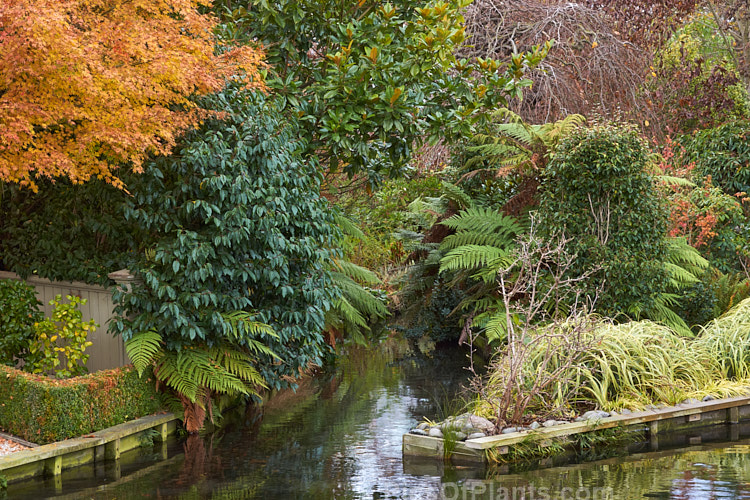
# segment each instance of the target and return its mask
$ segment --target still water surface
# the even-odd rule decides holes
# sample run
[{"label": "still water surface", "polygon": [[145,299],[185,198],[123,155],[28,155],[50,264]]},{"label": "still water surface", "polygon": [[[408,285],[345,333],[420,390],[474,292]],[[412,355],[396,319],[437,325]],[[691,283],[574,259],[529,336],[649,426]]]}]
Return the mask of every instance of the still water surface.
[{"label": "still water surface", "polygon": [[725,442],[667,451],[649,452],[592,462],[551,467],[524,472],[459,467],[426,461],[402,461],[401,436],[425,416],[438,419],[442,412],[458,410],[445,402],[467,379],[462,351],[438,349],[433,356],[397,355],[388,348],[377,351],[356,351],[344,361],[337,372],[303,384],[297,393],[277,394],[260,413],[236,415],[224,430],[208,435],[174,442],[159,451],[147,448],[124,457],[118,465],[84,467],[64,473],[60,483],[49,479],[9,485],[7,498],[124,499],[353,499],[587,499],[602,498],[621,499],[654,498],[693,499],[750,499],[750,439],[750,426],[741,432],[721,430],[713,433]]}]

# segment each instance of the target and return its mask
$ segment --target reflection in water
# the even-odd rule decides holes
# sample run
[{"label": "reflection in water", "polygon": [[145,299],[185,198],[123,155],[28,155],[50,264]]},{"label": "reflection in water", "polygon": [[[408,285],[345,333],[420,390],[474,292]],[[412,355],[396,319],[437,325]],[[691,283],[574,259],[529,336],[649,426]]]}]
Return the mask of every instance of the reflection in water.
[{"label": "reflection in water", "polygon": [[[304,382],[297,392],[278,393],[257,413],[236,414],[223,430],[206,436],[192,436],[164,451],[169,460],[150,450],[130,455],[117,465],[83,467],[64,472],[61,485],[46,479],[10,485],[7,494],[9,498],[186,499],[200,498],[295,499],[492,499],[633,499],[637,498],[712,499],[750,499],[750,440],[750,426],[712,430],[701,439],[703,443],[716,440],[735,440],[728,444],[705,445],[673,451],[648,452],[583,464],[564,465],[523,472],[504,471],[493,479],[484,478],[499,471],[455,466],[429,460],[402,460],[401,436],[423,416],[437,417],[441,410],[435,399],[454,392],[466,378],[462,351],[438,351],[433,358],[410,356],[400,358],[388,348],[378,352],[354,350],[335,374]],[[683,447],[696,439],[678,435],[674,443]]]}]

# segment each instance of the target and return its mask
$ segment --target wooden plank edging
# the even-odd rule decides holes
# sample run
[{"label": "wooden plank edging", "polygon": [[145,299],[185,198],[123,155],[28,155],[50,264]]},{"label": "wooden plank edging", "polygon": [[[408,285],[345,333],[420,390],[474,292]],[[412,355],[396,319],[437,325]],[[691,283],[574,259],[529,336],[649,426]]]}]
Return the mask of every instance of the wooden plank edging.
[{"label": "wooden plank edging", "polygon": [[[159,438],[166,438],[164,427],[176,422],[180,418],[173,412],[142,417],[138,419],[111,427],[94,433],[25,450],[14,452],[0,457],[0,475],[4,475],[13,469],[38,463],[90,449],[94,449],[138,434],[150,429],[160,429]],[[58,474],[60,470],[55,468],[54,474]],[[91,455],[97,457],[96,451]]]},{"label": "wooden plank edging", "polygon": [[[697,421],[701,414],[722,410],[728,410],[725,422],[735,424],[738,420],[738,408],[750,405],[750,396],[739,396],[739,397],[727,398],[630,413],[625,415],[619,414],[615,416],[578,422],[572,422],[534,430],[523,430],[518,432],[477,438],[456,443],[457,454],[463,459],[484,461],[484,451],[492,448],[509,450],[508,448],[531,438],[543,442],[548,439],[561,438],[587,432],[618,427],[644,426],[649,424],[651,434],[657,434],[659,427],[657,423],[685,417],[688,422]],[[403,454],[409,456],[433,457],[437,459],[444,459],[442,439],[413,434],[404,434],[403,439]]]},{"label": "wooden plank edging", "polygon": [[671,407],[653,410],[649,410],[599,419],[568,423],[546,428],[541,428],[534,431],[523,431],[501,435],[490,436],[464,441],[467,447],[475,449],[486,449],[494,447],[516,444],[528,438],[532,433],[542,439],[546,438],[561,437],[597,430],[641,424],[704,413],[710,411],[732,408],[750,404],[750,397],[746,396],[736,397],[689,404],[681,407]]}]

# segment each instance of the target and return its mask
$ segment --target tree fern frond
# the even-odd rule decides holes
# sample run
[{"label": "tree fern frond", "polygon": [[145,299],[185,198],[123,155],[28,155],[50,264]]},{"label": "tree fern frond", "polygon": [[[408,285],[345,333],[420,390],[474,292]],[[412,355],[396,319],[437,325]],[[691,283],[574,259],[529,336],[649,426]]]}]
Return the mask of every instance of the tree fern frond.
[{"label": "tree fern frond", "polygon": [[330,273],[336,286],[341,290],[343,298],[344,296],[348,303],[360,311],[364,316],[368,316],[372,318],[384,318],[390,314],[381,300],[375,296],[369,291],[344,274],[333,271]]},{"label": "tree fern frond", "polygon": [[667,238],[667,261],[675,265],[681,266],[693,274],[699,274],[703,271],[708,268],[709,263],[696,249],[689,245],[684,237],[674,237],[672,238]]},{"label": "tree fern frond", "polygon": [[270,348],[258,340],[249,338],[244,340],[242,347],[246,348],[250,352],[257,354],[263,354],[276,359],[281,359],[279,355],[277,354]]},{"label": "tree fern frond", "polygon": [[343,259],[335,259],[333,262],[334,267],[341,273],[355,281],[364,284],[370,285],[379,284],[380,280],[374,272],[368,269]]},{"label": "tree fern frond", "polygon": [[213,347],[208,354],[212,358],[230,374],[236,377],[240,380],[247,386],[254,386],[267,387],[265,381],[255,367],[255,360],[246,353],[226,345]]},{"label": "tree fern frond", "polygon": [[152,330],[148,330],[133,335],[125,344],[126,352],[131,361],[138,372],[141,377],[143,372],[153,361],[157,360],[162,350],[162,339],[160,335]]},{"label": "tree fern frond", "polygon": [[443,197],[455,203],[459,209],[463,209],[471,207],[473,205],[473,201],[469,195],[464,192],[461,188],[451,183],[445,181],[441,181],[441,184],[443,192]]},{"label": "tree fern frond", "polygon": [[449,252],[440,260],[440,272],[455,270],[474,270],[481,267],[486,267],[492,265],[493,269],[499,263],[506,261],[509,257],[510,251],[492,246],[480,245],[465,245]]},{"label": "tree fern frond", "polygon": [[340,297],[334,304],[333,308],[339,316],[345,325],[354,326],[370,330],[366,320],[359,310],[352,305],[345,297]]},{"label": "tree fern frond", "polygon": [[399,229],[393,233],[393,237],[398,240],[409,242],[420,241],[424,238],[424,234],[409,230],[403,229]]},{"label": "tree fern frond", "polygon": [[428,213],[437,216],[443,213],[448,209],[447,200],[441,197],[418,197],[407,206],[407,210],[412,213]]},{"label": "tree fern frond", "polygon": [[335,224],[341,229],[342,233],[348,236],[358,239],[364,239],[365,235],[353,220],[340,213],[336,212],[333,216]]},{"label": "tree fern frond", "polygon": [[492,314],[487,321],[484,330],[484,334],[489,342],[504,342],[506,339],[508,334],[507,327],[507,311],[503,309]]},{"label": "tree fern frond", "polygon": [[[186,376],[178,365],[178,353],[168,352],[157,362],[155,369],[155,376],[166,385],[187,398],[192,402],[196,401],[199,385],[193,376]],[[205,355],[205,353],[199,350],[190,350],[195,356]]]},{"label": "tree fern frond", "polygon": [[552,153],[559,142],[577,128],[584,124],[586,120],[584,116],[579,114],[570,114],[563,119],[555,122],[544,124],[537,129],[537,135],[539,138]]},{"label": "tree fern frond", "polygon": [[446,237],[441,243],[441,250],[445,251],[449,251],[464,245],[479,245],[494,246],[500,248],[508,247],[514,243],[512,235],[492,233],[483,233],[471,231],[461,231]]},{"label": "tree fern frond", "polygon": [[699,280],[695,275],[684,268],[670,262],[663,262],[670,281],[671,286],[675,289],[682,289],[687,287],[691,284],[698,282]]},{"label": "tree fern frond", "polygon": [[254,320],[254,314],[246,311],[242,311],[238,310],[227,313],[221,313],[222,318],[230,325],[230,332],[234,339],[240,341],[246,341],[256,337],[269,336],[278,339],[278,335],[271,326]]},{"label": "tree fern frond", "polygon": [[520,122],[498,124],[495,129],[502,135],[497,138],[499,139],[505,137],[509,138],[517,143],[519,148],[528,149],[538,138],[537,134],[533,127],[522,121]]},{"label": "tree fern frond", "polygon": [[521,232],[522,228],[514,218],[505,215],[490,208],[473,207],[463,211],[441,222],[444,225],[457,231],[470,231],[478,233],[489,233],[513,235],[514,236]]},{"label": "tree fern frond", "polygon": [[663,300],[657,300],[655,306],[649,313],[652,320],[663,324],[669,327],[681,335],[686,336],[693,336],[693,334],[689,327],[680,316],[675,313]]}]

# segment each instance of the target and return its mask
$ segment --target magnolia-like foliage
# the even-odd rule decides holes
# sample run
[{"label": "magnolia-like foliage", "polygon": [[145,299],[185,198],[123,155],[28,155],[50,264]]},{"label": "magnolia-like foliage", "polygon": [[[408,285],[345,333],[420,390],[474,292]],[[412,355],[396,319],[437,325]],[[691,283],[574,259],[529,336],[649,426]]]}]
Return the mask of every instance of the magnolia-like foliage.
[{"label": "magnolia-like foliage", "polygon": [[198,13],[197,7],[211,3],[206,0],[3,0],[0,4],[0,181],[17,183],[34,189],[37,177],[66,177],[78,184],[95,176],[122,188],[122,183],[116,174],[117,167],[128,164],[138,173],[147,154],[166,154],[171,151],[177,134],[197,123],[201,115],[187,97],[220,89],[227,77],[247,78],[248,85],[261,86],[257,71],[263,65],[260,51],[246,46],[219,50],[215,56],[214,17]]}]

